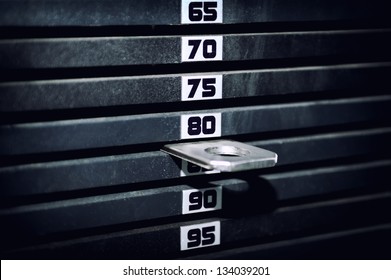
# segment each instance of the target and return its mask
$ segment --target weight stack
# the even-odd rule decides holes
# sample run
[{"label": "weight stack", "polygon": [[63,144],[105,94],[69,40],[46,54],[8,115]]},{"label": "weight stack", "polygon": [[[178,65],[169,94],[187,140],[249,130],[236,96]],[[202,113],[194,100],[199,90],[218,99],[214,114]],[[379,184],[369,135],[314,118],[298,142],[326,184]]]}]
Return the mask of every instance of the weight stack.
[{"label": "weight stack", "polygon": [[[389,175],[391,171],[391,23],[386,0],[242,0],[136,0],[61,0],[0,0],[0,7],[0,254],[3,259],[389,259],[391,255],[391,192]],[[275,152],[279,160],[274,167],[232,172],[208,170],[160,151],[166,144],[187,143],[221,139],[231,139]]]}]

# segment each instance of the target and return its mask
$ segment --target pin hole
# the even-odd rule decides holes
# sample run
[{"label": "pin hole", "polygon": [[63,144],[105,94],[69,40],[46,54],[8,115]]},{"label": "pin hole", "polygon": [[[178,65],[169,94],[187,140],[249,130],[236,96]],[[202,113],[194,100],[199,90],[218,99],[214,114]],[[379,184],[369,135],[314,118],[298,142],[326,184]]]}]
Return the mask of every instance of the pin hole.
[{"label": "pin hole", "polygon": [[233,146],[229,146],[225,145],[227,146],[219,146],[207,148],[205,150],[207,153],[219,156],[234,157],[244,157],[249,155],[250,153],[250,151],[245,149]]}]

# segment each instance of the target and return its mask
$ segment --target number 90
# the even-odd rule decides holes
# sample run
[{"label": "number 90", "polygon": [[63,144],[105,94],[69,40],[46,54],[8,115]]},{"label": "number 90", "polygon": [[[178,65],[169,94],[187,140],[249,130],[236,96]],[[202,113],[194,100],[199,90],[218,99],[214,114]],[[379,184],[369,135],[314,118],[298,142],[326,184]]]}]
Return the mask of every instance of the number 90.
[{"label": "number 90", "polygon": [[189,207],[189,211],[199,210],[203,207],[206,209],[216,207],[217,203],[217,194],[216,190],[210,189],[212,190],[207,190],[203,192],[199,191],[191,193],[189,196],[189,200],[190,204]]}]

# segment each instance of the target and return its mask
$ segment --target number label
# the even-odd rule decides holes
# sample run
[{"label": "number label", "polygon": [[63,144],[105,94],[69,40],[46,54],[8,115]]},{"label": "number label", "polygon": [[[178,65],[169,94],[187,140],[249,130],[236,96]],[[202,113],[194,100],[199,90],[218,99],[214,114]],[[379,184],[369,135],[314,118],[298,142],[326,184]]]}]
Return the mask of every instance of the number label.
[{"label": "number label", "polygon": [[181,117],[181,139],[202,138],[217,137],[221,137],[221,113],[212,113],[210,114],[205,114],[183,115]]},{"label": "number label", "polygon": [[180,227],[180,235],[181,251],[193,249],[218,245],[220,244],[220,221],[215,221],[217,222],[213,222],[200,224]]},{"label": "number label", "polygon": [[182,37],[182,62],[205,61],[215,61],[222,60],[223,44],[223,40],[222,36],[192,36],[190,37]]},{"label": "number label", "polygon": [[184,190],[182,193],[182,214],[186,214],[202,212],[213,211],[218,210],[222,208],[222,186],[217,186],[219,187],[200,189],[194,189]]},{"label": "number label", "polygon": [[192,163],[185,160],[182,160],[181,162],[181,166],[180,177],[191,176],[195,175],[208,174],[220,173],[220,171],[218,170],[208,170],[201,167],[197,165]]},{"label": "number label", "polygon": [[210,75],[208,76],[182,76],[182,101],[204,100],[215,99],[222,99],[222,75]]},{"label": "number label", "polygon": [[223,21],[222,8],[223,10],[223,0],[204,1],[200,0],[182,0],[181,13],[181,24],[192,24],[215,23],[222,23]]}]

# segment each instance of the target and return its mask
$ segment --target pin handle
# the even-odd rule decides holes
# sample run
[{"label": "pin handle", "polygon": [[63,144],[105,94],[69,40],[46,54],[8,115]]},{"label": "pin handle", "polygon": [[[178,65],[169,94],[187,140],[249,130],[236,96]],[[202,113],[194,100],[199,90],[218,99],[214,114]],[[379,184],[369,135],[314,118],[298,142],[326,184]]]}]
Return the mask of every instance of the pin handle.
[{"label": "pin handle", "polygon": [[195,164],[207,169],[213,169],[225,172],[231,172],[249,170],[270,167],[274,166],[277,162],[278,157],[276,153],[240,142],[229,140],[212,140],[208,141],[193,142],[174,144],[166,144],[161,150],[164,152]]}]

